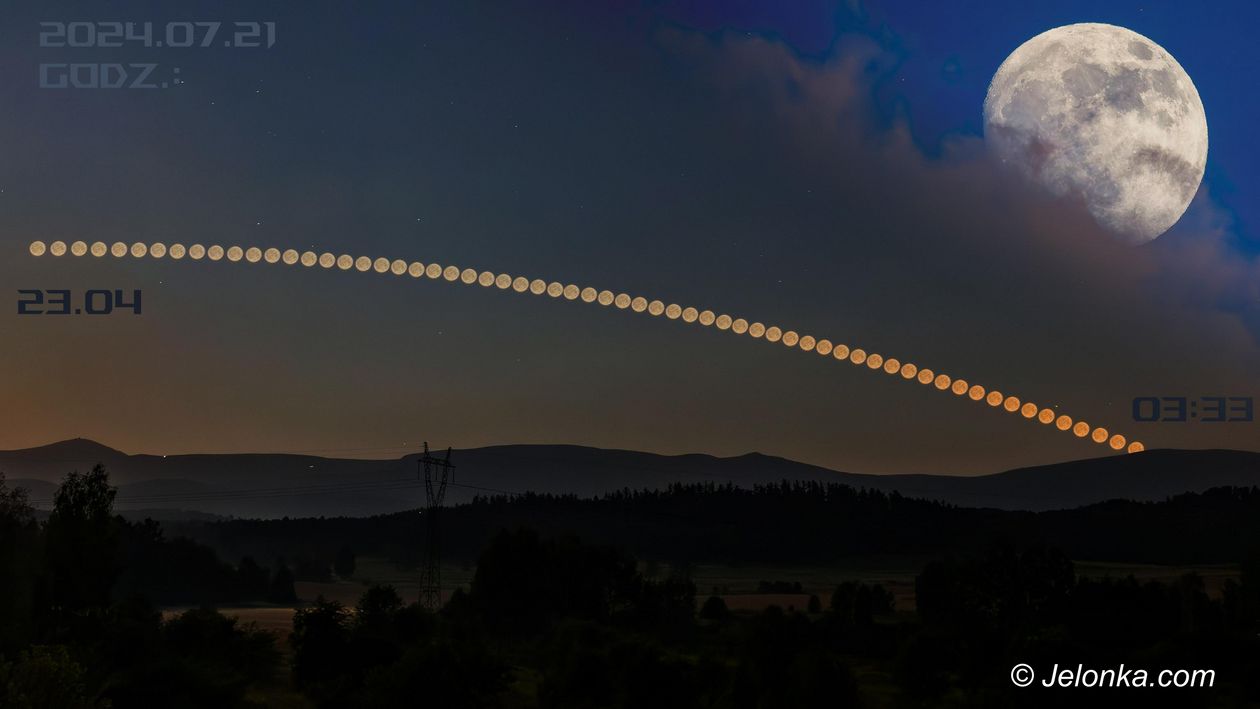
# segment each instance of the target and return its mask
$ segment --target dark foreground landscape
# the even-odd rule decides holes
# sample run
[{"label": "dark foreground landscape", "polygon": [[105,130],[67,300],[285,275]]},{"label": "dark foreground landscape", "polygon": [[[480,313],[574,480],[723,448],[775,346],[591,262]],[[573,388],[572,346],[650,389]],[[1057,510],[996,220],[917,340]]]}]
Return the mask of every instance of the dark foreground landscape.
[{"label": "dark foreground landscape", "polygon": [[[424,516],[414,510],[370,517],[154,520],[118,515],[110,469],[65,475],[45,512],[33,508],[24,488],[0,485],[0,706],[25,707],[898,707],[1115,706],[1141,696],[1145,706],[1254,706],[1260,697],[1260,488],[1220,487],[1143,502],[1119,500],[1041,512],[969,507],[813,479],[737,485],[704,481],[599,495],[507,494],[486,490],[442,514],[444,605],[436,614],[417,605],[416,573],[427,540]],[[1176,689],[1014,687],[1009,672],[1019,662],[1049,673],[1050,667],[1211,670],[1213,686]]]}]

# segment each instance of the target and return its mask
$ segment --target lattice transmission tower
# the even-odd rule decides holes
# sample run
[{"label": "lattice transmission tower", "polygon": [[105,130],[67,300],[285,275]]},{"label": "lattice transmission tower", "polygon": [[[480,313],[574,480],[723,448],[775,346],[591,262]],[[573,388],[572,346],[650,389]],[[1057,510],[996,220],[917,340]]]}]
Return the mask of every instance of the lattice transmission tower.
[{"label": "lattice transmission tower", "polygon": [[440,567],[441,511],[448,482],[453,476],[451,470],[455,467],[450,463],[451,449],[447,449],[445,457],[441,459],[432,456],[429,451],[428,443],[425,441],[423,454],[419,462],[425,485],[427,505],[425,511],[427,530],[427,539],[425,559],[421,577],[420,600],[422,607],[435,612],[442,608]]}]

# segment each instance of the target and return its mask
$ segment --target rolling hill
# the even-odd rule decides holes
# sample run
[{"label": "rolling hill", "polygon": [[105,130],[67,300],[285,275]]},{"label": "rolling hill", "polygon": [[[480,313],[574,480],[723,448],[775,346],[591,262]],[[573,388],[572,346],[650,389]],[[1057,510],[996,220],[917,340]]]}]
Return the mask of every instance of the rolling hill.
[{"label": "rolling hill", "polygon": [[[478,494],[533,491],[589,496],[624,488],[660,488],[673,483],[714,482],[748,486],[786,479],[828,481],[939,500],[962,506],[1039,511],[1075,507],[1109,499],[1157,500],[1179,493],[1227,485],[1260,486],[1260,453],[1225,450],[1159,450],[1025,468],[975,477],[932,475],[874,475],[843,472],[756,453],[724,458],[698,454],[672,456],[564,445],[504,445],[455,451],[453,461],[457,466],[447,502],[456,504]],[[0,467],[11,484],[27,487],[36,507],[50,508],[55,485],[68,472],[103,463],[120,489],[117,505],[122,512],[176,510],[240,517],[363,516],[421,507],[424,490],[418,479],[417,454],[386,460],[341,459],[289,454],[130,455],[90,440],[76,439],[33,448],[0,452]]]}]

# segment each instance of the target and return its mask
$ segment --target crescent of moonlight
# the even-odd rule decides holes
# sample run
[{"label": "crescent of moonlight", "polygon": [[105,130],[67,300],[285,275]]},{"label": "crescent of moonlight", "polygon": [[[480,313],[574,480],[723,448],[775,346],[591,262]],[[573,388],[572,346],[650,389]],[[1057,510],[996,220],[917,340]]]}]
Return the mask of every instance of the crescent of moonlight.
[{"label": "crescent of moonlight", "polygon": [[388,274],[446,281],[548,296],[609,306],[700,325],[734,333],[843,361],[926,385],[1037,422],[1117,450],[1133,453],[1145,450],[1144,445],[1108,431],[1013,396],[927,368],[814,336],[695,308],[586,287],[454,266],[379,257],[340,255],[287,249],[213,245],[209,246],[136,242],[131,244],[76,241],[72,243],[32,241],[28,251],[37,258],[46,254],[102,257],[108,254],[116,257],[189,259],[240,262],[312,266]]}]

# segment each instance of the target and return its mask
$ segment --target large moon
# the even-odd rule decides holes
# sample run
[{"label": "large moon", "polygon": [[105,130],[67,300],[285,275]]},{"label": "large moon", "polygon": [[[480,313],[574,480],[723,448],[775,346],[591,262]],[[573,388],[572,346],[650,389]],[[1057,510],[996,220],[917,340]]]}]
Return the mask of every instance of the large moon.
[{"label": "large moon", "polygon": [[1079,194],[1095,220],[1120,238],[1134,244],[1146,243],[1167,231],[1184,214],[1204,175],[1208,144],[1207,125],[1202,101],[1188,74],[1168,52],[1144,36],[1115,25],[1088,23],[1059,27],[1033,37],[1010,54],[993,77],[984,103],[985,139],[1000,159],[1059,196]]}]

